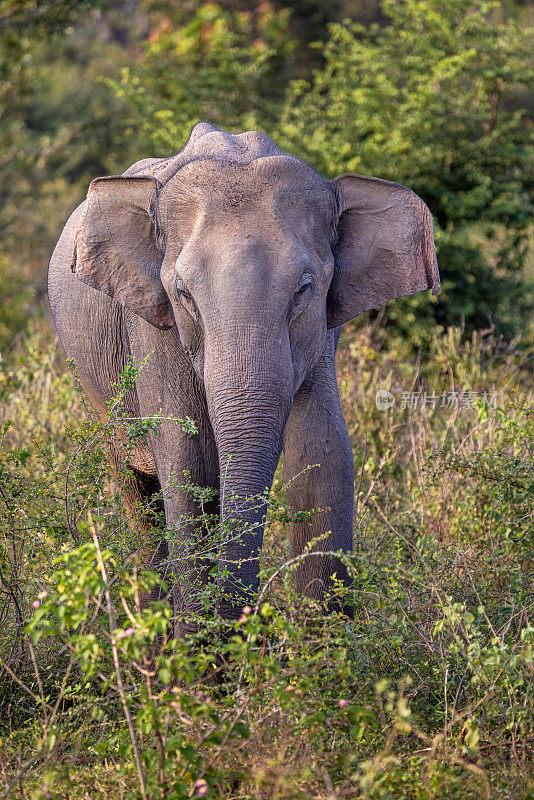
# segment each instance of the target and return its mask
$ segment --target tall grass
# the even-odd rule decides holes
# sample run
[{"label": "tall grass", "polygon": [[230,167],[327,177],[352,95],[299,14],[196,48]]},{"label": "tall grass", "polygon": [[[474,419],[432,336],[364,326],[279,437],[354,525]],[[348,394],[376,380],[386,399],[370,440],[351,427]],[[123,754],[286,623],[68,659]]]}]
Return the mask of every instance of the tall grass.
[{"label": "tall grass", "polygon": [[[35,334],[24,344],[19,362],[1,367],[0,378],[4,418],[0,497],[0,769],[0,788],[6,797],[79,798],[118,797],[309,798],[530,798],[534,792],[532,769],[534,733],[533,451],[532,376],[530,357],[495,339],[490,331],[466,336],[456,328],[435,339],[429,354],[415,361],[398,345],[389,348],[378,322],[346,330],[337,360],[340,389],[355,458],[354,553],[347,562],[353,576],[354,621],[325,613],[318,605],[293,596],[283,478],[278,472],[271,494],[259,600],[232,626],[210,617],[191,639],[175,640],[168,635],[170,610],[165,601],[144,609],[139,594],[160,579],[136,570],[137,526],[143,511],[125,511],[106,461],[106,446],[120,418],[97,423],[82,404],[72,374],[63,370],[46,339]],[[388,390],[396,402],[382,411],[377,405],[377,391]]]}]

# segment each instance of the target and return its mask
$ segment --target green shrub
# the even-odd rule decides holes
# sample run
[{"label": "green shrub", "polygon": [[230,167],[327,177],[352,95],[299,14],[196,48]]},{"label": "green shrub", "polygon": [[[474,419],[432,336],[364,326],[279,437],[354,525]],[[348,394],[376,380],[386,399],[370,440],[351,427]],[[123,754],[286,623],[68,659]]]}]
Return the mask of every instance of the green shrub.
[{"label": "green shrub", "polygon": [[[433,360],[419,368],[406,365],[403,354],[374,347],[371,330],[360,329],[340,352],[343,399],[353,410],[348,419],[360,473],[354,554],[347,561],[353,577],[354,621],[325,613],[317,604],[293,596],[285,525],[289,519],[280,475],[271,496],[259,595],[232,625],[206,613],[195,634],[178,640],[169,636],[170,608],[164,600],[143,608],[141,595],[162,580],[155,574],[135,570],[137,544],[129,526],[143,511],[126,512],[107,464],[106,447],[120,425],[134,441],[163,420],[130,421],[121,412],[120,395],[136,380],[137,370],[127,369],[107,419],[96,423],[79,406],[73,375],[60,373],[34,340],[21,363],[1,373],[4,410],[14,423],[4,426],[0,482],[0,672],[0,760],[6,785],[42,798],[63,797],[67,781],[72,798],[114,796],[252,798],[429,798],[528,797],[532,759],[534,648],[532,610],[532,408],[518,354],[487,337],[459,345],[459,330],[433,343]],[[375,408],[376,386],[388,386],[394,394],[421,386],[438,391],[444,378],[465,390],[497,392],[498,404],[478,402],[457,409],[401,408],[399,402],[385,412]],[[363,424],[368,434],[363,453],[360,438]],[[514,398],[504,396],[513,383]]]},{"label": "green shrub", "polygon": [[141,63],[123,71],[121,83],[112,82],[118,95],[130,101],[132,109],[131,130],[142,152],[148,155],[167,155],[178,150],[187,140],[193,126],[200,120],[206,120],[225,129],[245,130],[264,125],[266,120],[272,121],[276,118],[284,92],[290,56],[295,44],[288,35],[288,11],[275,11],[268,5],[253,15],[244,11],[226,11],[214,3],[204,3],[198,8],[190,22],[185,26],[173,27],[169,20],[156,31],[147,45]]},{"label": "green shrub", "polygon": [[499,4],[482,0],[383,0],[388,25],[367,27],[351,22],[330,25],[330,38],[323,47],[325,63],[310,82],[299,81],[292,84],[278,130],[282,145],[294,150],[328,176],[349,172],[374,175],[409,186],[425,200],[432,213],[443,288],[434,306],[422,295],[388,306],[389,321],[406,337],[418,344],[427,341],[436,323],[444,327],[464,323],[470,328],[487,328],[492,320],[498,332],[507,338],[528,332],[533,301],[532,284],[525,284],[522,270],[528,245],[534,200],[532,174],[534,144],[531,114],[513,98],[518,87],[533,87],[534,74],[531,63],[533,31],[512,20],[498,25],[490,12]]},{"label": "green shrub", "polygon": [[0,354],[11,344],[14,336],[25,328],[31,303],[34,297],[34,291],[27,283],[25,276],[19,274],[10,266],[9,261],[6,257],[0,256],[0,294],[2,301],[0,308]]}]

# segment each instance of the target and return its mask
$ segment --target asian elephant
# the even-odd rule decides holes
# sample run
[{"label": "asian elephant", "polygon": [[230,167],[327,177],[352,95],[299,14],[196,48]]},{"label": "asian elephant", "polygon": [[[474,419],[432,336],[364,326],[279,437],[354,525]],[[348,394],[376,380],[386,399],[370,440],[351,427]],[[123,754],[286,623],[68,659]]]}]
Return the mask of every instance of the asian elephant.
[{"label": "asian elephant", "polygon": [[[203,561],[191,554],[192,530],[183,519],[199,513],[195,496],[185,490],[164,491],[172,475],[188,470],[194,483],[219,490],[221,517],[243,531],[224,546],[220,564],[218,614],[233,619],[258,586],[258,553],[262,543],[265,503],[257,500],[271,485],[282,452],[291,510],[327,509],[309,521],[291,524],[293,553],[300,554],[309,540],[328,532],[317,549],[351,551],[354,471],[351,447],[341,409],[335,371],[335,352],[341,324],[389,300],[431,288],[434,294],[440,289],[430,212],[422,200],[408,188],[383,180],[348,173],[327,181],[305,163],[282,152],[266,135],[255,131],[232,135],[204,122],[196,125],[183,149],[169,158],[143,158],[120,175],[94,179],[85,200],[71,215],[52,255],[49,271],[49,298],[55,326],[67,356],[74,360],[85,392],[97,413],[104,413],[126,362],[148,360],[126,402],[132,416],[191,417],[198,425],[198,434],[192,436],[170,421],[136,450],[127,501],[148,497],[163,489],[166,524],[171,532],[152,555],[154,565],[163,560],[171,564],[177,633],[184,610],[196,610],[195,587],[205,579]],[[296,572],[296,591],[320,599],[334,574],[347,580],[342,563],[325,555],[302,559]]]}]

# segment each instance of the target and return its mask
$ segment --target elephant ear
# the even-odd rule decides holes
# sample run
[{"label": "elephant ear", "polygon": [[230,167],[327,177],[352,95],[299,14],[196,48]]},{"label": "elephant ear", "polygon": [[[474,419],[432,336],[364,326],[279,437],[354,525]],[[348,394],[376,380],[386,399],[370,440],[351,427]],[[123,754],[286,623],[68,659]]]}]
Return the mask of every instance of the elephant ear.
[{"label": "elephant ear", "polygon": [[84,212],[76,238],[72,270],[81,281],[105,293],[158,328],[169,328],[175,325],[170,301],[161,281],[160,270],[163,258],[163,251],[158,247],[156,225],[156,207],[159,184],[154,178],[147,176],[112,176],[93,180],[88,191]]},{"label": "elephant ear", "polygon": [[328,297],[328,327],[335,327],[385,302],[431,288],[434,295],[439,291],[439,275],[434,245],[432,218],[427,206],[415,193],[399,184],[359,175],[345,174],[332,180],[339,204],[338,238],[334,249],[335,269]]}]

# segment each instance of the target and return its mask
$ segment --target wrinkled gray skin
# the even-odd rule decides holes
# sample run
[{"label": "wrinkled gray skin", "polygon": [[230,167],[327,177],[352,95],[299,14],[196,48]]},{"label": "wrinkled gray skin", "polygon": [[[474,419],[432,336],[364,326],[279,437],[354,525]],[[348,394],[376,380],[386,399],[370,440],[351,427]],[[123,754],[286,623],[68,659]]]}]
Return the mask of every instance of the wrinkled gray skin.
[{"label": "wrinkled gray skin", "polygon": [[[125,498],[130,504],[163,488],[166,522],[172,530],[171,543],[144,555],[153,565],[166,560],[172,565],[178,634],[183,609],[195,610],[193,584],[203,580],[201,560],[191,555],[191,530],[179,520],[199,512],[192,496],[182,491],[164,491],[173,472],[180,477],[187,468],[194,483],[220,489],[221,514],[238,529],[242,521],[256,526],[241,541],[233,540],[224,550],[219,581],[230,599],[219,602],[219,614],[233,618],[257,587],[257,557],[262,541],[265,506],[249,499],[270,487],[282,451],[286,481],[293,479],[286,496],[293,511],[328,508],[309,524],[292,524],[292,552],[300,554],[310,539],[329,531],[319,550],[351,550],[353,505],[353,456],[341,410],[335,372],[335,352],[340,324],[388,300],[439,285],[430,214],[423,202],[406,187],[353,174],[326,181],[303,162],[282,153],[268,137],[255,131],[234,136],[200,122],[179,154],[168,159],[145,159],[130,167],[122,176],[93,180],[87,198],[69,218],[50,261],[49,296],[55,325],[67,355],[75,360],[85,391],[97,412],[103,413],[127,359],[149,359],[127,401],[131,415],[189,416],[197,422],[200,434],[192,437],[170,422],[137,451],[133,465],[135,478]],[[334,573],[348,579],[341,562],[316,555],[302,561],[296,574],[296,591],[319,599]]]}]

